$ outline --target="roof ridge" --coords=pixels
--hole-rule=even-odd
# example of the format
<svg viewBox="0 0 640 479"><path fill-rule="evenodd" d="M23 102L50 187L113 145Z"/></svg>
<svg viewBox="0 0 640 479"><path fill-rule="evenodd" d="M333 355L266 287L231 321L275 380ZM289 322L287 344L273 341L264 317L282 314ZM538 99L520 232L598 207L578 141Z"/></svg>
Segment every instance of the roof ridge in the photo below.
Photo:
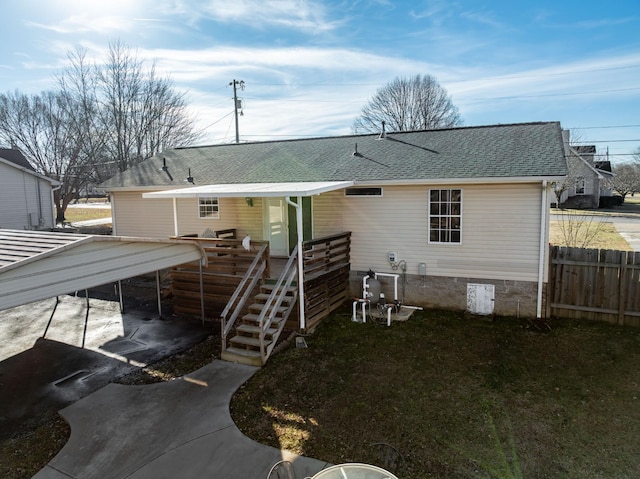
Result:
<svg viewBox="0 0 640 479"><path fill-rule="evenodd" d="M378 137L381 133L362 133L364 134L332 135L321 136L315 137L289 138L259 141L249 141L241 143L224 143L204 145L197 145L183 146L172 148L174 150L183 150L205 148L210 148L226 146L231 147L245 145L258 145L278 143L304 142L309 141L332 139L332 140L353 138ZM415 130L401 131L387 131L386 135L402 135L418 133L460 130L481 129L502 127L523 126L560 124L560 121L537 121L533 122L509 123L502 124L476 125Z"/></svg>

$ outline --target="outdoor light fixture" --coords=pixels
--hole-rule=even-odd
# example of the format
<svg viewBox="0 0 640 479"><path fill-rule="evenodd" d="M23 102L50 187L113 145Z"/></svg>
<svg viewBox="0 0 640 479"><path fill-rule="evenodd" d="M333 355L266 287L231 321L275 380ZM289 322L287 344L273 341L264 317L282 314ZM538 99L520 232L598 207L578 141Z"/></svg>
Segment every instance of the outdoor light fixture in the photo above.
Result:
<svg viewBox="0 0 640 479"><path fill-rule="evenodd" d="M252 197L246 197L245 199L246 203L249 207L253 207L254 202Z"/></svg>

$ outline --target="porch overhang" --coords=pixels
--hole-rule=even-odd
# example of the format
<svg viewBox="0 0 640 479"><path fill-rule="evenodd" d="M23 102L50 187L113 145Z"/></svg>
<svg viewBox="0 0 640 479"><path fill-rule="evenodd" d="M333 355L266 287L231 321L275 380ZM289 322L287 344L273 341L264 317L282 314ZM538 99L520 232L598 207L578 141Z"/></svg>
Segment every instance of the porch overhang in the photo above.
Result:
<svg viewBox="0 0 640 479"><path fill-rule="evenodd" d="M324 182L299 182L277 183L250 183L206 185L146 193L142 193L143 198L173 198L173 210L175 234L178 237L177 214L176 200L180 198L217 197L285 197L288 204L296 209L296 226L298 242L298 276L300 329L306 328L304 293L304 278L302 254L303 223L302 216L302 197L308 197L353 186L354 181L326 181ZM297 203L292 201L292 197L298 198Z"/></svg>
<svg viewBox="0 0 640 479"><path fill-rule="evenodd" d="M162 191L143 193L143 198L195 198L208 196L223 197L304 197L316 195L353 186L354 181L326 181L324 182L300 182L278 183L251 183L229 184L217 184L187 187Z"/></svg>

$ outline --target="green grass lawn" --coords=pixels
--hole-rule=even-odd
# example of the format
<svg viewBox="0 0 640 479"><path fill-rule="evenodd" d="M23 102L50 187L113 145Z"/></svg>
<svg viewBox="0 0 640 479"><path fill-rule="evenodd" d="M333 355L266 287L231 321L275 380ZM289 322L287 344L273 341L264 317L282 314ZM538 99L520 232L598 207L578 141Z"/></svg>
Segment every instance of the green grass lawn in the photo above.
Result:
<svg viewBox="0 0 640 479"><path fill-rule="evenodd" d="M550 322L552 331L542 332L517 319L503 318L490 322L447 312L425 312L390 327L352 322L346 311L323 321L314 334L306 338L308 349L297 349L293 346L273 357L232 399L232 416L244 433L260 442L333 463L371 460L368 444L382 441L398 446L406 461L397 475L402 478L477 478L483 477L570 478L640 478L640 330L596 323L561 320Z"/></svg>

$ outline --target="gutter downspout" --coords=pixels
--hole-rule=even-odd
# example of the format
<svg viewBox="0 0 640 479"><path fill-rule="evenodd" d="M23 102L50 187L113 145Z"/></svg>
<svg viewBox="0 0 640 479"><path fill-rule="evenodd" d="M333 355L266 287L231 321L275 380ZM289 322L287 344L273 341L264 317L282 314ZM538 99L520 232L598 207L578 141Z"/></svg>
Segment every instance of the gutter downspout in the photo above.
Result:
<svg viewBox="0 0 640 479"><path fill-rule="evenodd" d="M109 193L109 199L111 207L112 219L112 236L117 236L117 217L115 199L113 193Z"/></svg>
<svg viewBox="0 0 640 479"><path fill-rule="evenodd" d="M547 196L548 192L547 180L543 180L542 183L541 218L540 229L540 245L539 254L538 277L537 305L536 310L536 316L538 319L542 318L542 296L544 280L544 271L547 247L548 247L546 240L547 238L548 206L548 200Z"/></svg>
<svg viewBox="0 0 640 479"><path fill-rule="evenodd" d="M303 331L306 326L304 295L304 282L303 259L302 253L303 231L302 197L298 196L297 199L298 203L293 202L289 196L285 197L287 204L288 204L295 208L296 212L297 234L298 273L299 306L300 327Z"/></svg>
<svg viewBox="0 0 640 479"><path fill-rule="evenodd" d="M174 236L177 238L179 235L178 225L177 206L177 198L173 197L172 199L173 205L173 210L174 230Z"/></svg>

